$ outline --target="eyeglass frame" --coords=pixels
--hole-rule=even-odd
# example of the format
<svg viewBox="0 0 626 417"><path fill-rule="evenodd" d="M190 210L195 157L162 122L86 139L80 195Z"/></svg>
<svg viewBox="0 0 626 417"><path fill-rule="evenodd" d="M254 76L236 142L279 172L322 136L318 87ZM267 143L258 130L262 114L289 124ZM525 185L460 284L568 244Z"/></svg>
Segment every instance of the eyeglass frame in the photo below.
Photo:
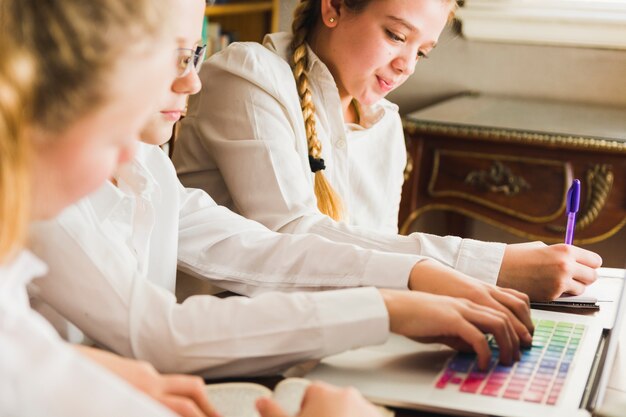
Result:
<svg viewBox="0 0 626 417"><path fill-rule="evenodd" d="M190 48L177 48L177 53L184 51L188 51L192 53L191 58L188 62L186 66L183 70L178 76L178 78L182 78L187 76L190 72L192 67L195 68L196 72L199 72L204 61L206 56L207 44L201 45L203 46L198 46L194 49ZM178 58L180 59L180 54Z"/></svg>

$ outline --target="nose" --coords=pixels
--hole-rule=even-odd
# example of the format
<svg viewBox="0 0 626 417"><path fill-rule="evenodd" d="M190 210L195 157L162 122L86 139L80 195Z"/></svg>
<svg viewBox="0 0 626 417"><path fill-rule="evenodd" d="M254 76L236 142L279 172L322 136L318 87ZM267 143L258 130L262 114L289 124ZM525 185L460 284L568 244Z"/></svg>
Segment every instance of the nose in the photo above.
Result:
<svg viewBox="0 0 626 417"><path fill-rule="evenodd" d="M195 70L191 70L188 74L183 77L177 78L172 85L172 91L178 94L184 94L191 95L195 94L199 92L201 88L201 81L198 74Z"/></svg>
<svg viewBox="0 0 626 417"><path fill-rule="evenodd" d="M414 48L406 47L402 52L402 53L396 56L392 62L392 66L395 71L404 75L409 76L413 74L415 69L415 66L417 62L417 57L418 51Z"/></svg>
<svg viewBox="0 0 626 417"><path fill-rule="evenodd" d="M392 66L396 72L403 74L401 75L409 76L413 74L414 72L417 59L396 58L392 63Z"/></svg>

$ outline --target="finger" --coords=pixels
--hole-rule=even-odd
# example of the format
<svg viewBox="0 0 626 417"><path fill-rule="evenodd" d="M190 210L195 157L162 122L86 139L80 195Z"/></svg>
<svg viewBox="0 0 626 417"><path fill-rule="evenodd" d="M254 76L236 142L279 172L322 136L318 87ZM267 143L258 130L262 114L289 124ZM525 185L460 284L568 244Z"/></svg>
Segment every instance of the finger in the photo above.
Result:
<svg viewBox="0 0 626 417"><path fill-rule="evenodd" d="M510 288L506 288L498 287L500 291L506 292L506 293L511 295L519 299L520 300L530 309L530 297L526 294L520 291Z"/></svg>
<svg viewBox="0 0 626 417"><path fill-rule="evenodd" d="M519 340L516 345L514 341L514 331L506 314L500 312L483 306L478 306L478 308L474 308L466 315L474 325L484 333L491 333L495 337L500 353L500 362L508 365L512 363L514 358L519 358Z"/></svg>
<svg viewBox="0 0 626 417"><path fill-rule="evenodd" d="M518 296L519 292L514 290L495 290L492 295L499 303L506 307L507 311L504 312L511 318L511 322L516 333L525 345L530 345L532 342L532 333L534 330L534 326L530 314L529 299L524 293L522 297Z"/></svg>
<svg viewBox="0 0 626 417"><path fill-rule="evenodd" d="M593 269L599 268L602 264L603 260L602 260L601 256L594 252L578 247L574 246L570 246L571 250L575 257L577 263L582 264Z"/></svg>
<svg viewBox="0 0 626 417"><path fill-rule="evenodd" d="M477 356L478 366L480 370L486 370L489 364L491 357L491 351L484 334L468 320L466 319L459 322L458 336L469 345L470 345Z"/></svg>
<svg viewBox="0 0 626 417"><path fill-rule="evenodd" d="M303 396L301 403L301 408L304 408L308 402L315 402L319 398L326 395L330 392L334 391L338 388L321 381L313 381L307 388Z"/></svg>
<svg viewBox="0 0 626 417"><path fill-rule="evenodd" d="M513 356L517 361L519 353L520 337L525 338L525 344L529 344L532 343L532 339L528 331L522 322L514 315L512 311L494 297L496 295L507 297L507 294L502 295L496 287L486 293L482 299L482 302L478 305L482 308L478 309L488 315L493 313L494 310L504 317L506 324L510 331L508 333L511 339L511 343L514 348L511 352L513 353ZM513 298L508 298L507 301L516 300Z"/></svg>
<svg viewBox="0 0 626 417"><path fill-rule="evenodd" d="M205 417L205 415L197 406L193 401L187 398L173 395L167 395L159 400L159 401L168 408L173 411L177 414L182 417Z"/></svg>
<svg viewBox="0 0 626 417"><path fill-rule="evenodd" d="M573 269L572 278L577 281L585 285L589 285L596 281L598 276L597 270L584 265L579 263L576 263Z"/></svg>
<svg viewBox="0 0 626 417"><path fill-rule="evenodd" d="M256 407L261 417L288 417L287 415L276 402L269 398L265 397L259 398L256 402Z"/></svg>
<svg viewBox="0 0 626 417"><path fill-rule="evenodd" d="M568 281L564 292L568 294L576 295L580 295L584 293L586 286L578 281L574 279Z"/></svg>
<svg viewBox="0 0 626 417"><path fill-rule="evenodd" d="M186 397L192 400L196 405L206 416L213 417L219 417L219 414L210 403L205 393L203 380L199 377L184 375L164 375L165 387L166 393Z"/></svg>

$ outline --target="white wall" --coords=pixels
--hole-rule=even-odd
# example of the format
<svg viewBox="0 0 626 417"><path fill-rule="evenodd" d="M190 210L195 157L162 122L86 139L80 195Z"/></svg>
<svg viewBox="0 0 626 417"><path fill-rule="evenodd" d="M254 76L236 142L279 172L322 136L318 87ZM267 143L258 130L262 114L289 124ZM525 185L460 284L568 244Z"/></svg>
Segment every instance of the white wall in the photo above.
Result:
<svg viewBox="0 0 626 417"><path fill-rule="evenodd" d="M626 51L588 49L568 47L519 45L467 41L449 29L441 38L438 46L431 54L430 59L419 62L414 75L403 85L390 95L389 99L400 105L402 113L406 113L466 90L472 90L502 95L510 95L582 102L593 102L626 106Z"/></svg>

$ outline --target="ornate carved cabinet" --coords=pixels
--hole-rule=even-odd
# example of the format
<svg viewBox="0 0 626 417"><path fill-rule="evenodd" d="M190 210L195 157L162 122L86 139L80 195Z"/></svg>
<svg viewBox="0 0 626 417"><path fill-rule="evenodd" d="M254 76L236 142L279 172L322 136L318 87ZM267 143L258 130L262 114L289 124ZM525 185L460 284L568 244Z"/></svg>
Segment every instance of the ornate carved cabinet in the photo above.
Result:
<svg viewBox="0 0 626 417"><path fill-rule="evenodd" d="M563 241L565 218L565 195L574 177L582 181L581 209L578 215L575 244L586 244L609 238L626 224L626 108L579 104L467 94L450 99L406 116L404 122L409 159L407 166L399 221L401 232L407 233L421 214L431 210L443 210L463 216L448 216L447 233L460 234L459 220L470 218L478 219L523 237L551 242Z"/></svg>

